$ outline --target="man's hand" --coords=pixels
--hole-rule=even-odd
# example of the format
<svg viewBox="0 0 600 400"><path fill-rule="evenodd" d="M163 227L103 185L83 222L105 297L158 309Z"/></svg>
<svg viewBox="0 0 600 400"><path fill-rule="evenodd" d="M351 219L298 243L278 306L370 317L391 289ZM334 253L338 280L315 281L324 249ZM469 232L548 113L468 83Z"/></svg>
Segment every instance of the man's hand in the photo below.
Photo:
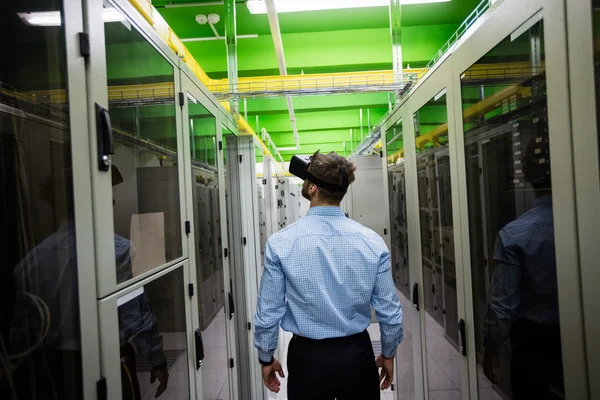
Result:
<svg viewBox="0 0 600 400"><path fill-rule="evenodd" d="M167 388L168 384L169 374L166 366L162 366L157 368L152 368L151 372L150 383L154 383L158 377L160 383L155 394L155 399L162 395Z"/></svg>
<svg viewBox="0 0 600 400"><path fill-rule="evenodd" d="M498 384L499 380L496 370L499 366L499 361L498 354L491 350L486 348L484 351L484 355L483 366L485 376L494 384Z"/></svg>
<svg viewBox="0 0 600 400"><path fill-rule="evenodd" d="M381 368L380 377L379 375L379 380L381 384L381 390L385 390L389 388L393 382L394 366L394 358L389 359L379 355L376 360L377 369Z"/></svg>
<svg viewBox="0 0 600 400"><path fill-rule="evenodd" d="M275 393L279 393L281 384L276 374L277 372L281 378L285 377L281 364L275 358L272 365L267 366L263 366L262 369L263 380L265 385L270 391Z"/></svg>

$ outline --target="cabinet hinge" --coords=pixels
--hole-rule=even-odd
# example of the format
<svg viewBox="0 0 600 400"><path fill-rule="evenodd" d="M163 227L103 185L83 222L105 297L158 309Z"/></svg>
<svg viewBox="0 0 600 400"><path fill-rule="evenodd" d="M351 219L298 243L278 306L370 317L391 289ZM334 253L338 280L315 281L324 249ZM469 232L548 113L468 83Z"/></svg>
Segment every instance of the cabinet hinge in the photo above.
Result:
<svg viewBox="0 0 600 400"><path fill-rule="evenodd" d="M243 157L242 155L239 155L239 163L242 163Z"/></svg>
<svg viewBox="0 0 600 400"><path fill-rule="evenodd" d="M235 359L231 358L229 360L229 366L231 369L234 368L234 360Z"/></svg>
<svg viewBox="0 0 600 400"><path fill-rule="evenodd" d="M78 32L79 39L80 55L85 58L89 57L91 55L90 48L89 36L88 34L83 32Z"/></svg>
<svg viewBox="0 0 600 400"><path fill-rule="evenodd" d="M188 236L191 232L191 225L190 221L185 221L185 231Z"/></svg>
<svg viewBox="0 0 600 400"><path fill-rule="evenodd" d="M180 92L179 95L179 103L180 107L182 107L183 108L185 101L184 93L182 92Z"/></svg>
<svg viewBox="0 0 600 400"><path fill-rule="evenodd" d="M252 329L252 325L251 322L248 322L247 325L248 330L250 331Z"/></svg>
<svg viewBox="0 0 600 400"><path fill-rule="evenodd" d="M194 287L193 283L189 283L188 286L188 293L189 297L193 297L194 293Z"/></svg>
<svg viewBox="0 0 600 400"><path fill-rule="evenodd" d="M100 400L107 400L108 396L107 389L107 382L105 377L101 377L97 382L97 399Z"/></svg>
<svg viewBox="0 0 600 400"><path fill-rule="evenodd" d="M224 257L227 258L228 256L228 249L226 248L224 248Z"/></svg>
<svg viewBox="0 0 600 400"><path fill-rule="evenodd" d="M247 243L247 238L245 237L243 237L242 241L243 245L246 245Z"/></svg>
<svg viewBox="0 0 600 400"><path fill-rule="evenodd" d="M262 182L263 185L266 185L267 184L267 180L265 179L263 179Z"/></svg>
<svg viewBox="0 0 600 400"><path fill-rule="evenodd" d="M223 148L223 142L221 141L219 141L218 146L219 150L222 150Z"/></svg>
<svg viewBox="0 0 600 400"><path fill-rule="evenodd" d="M384 235L387 235L387 229L384 229Z"/></svg>

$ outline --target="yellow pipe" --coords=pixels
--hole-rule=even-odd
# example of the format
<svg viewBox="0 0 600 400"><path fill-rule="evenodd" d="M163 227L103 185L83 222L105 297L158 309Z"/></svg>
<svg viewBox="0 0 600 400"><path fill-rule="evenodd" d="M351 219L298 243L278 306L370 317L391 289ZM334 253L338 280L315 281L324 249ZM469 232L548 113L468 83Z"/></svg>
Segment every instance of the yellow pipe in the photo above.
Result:
<svg viewBox="0 0 600 400"><path fill-rule="evenodd" d="M284 171L283 174L284 177L294 177L294 175L287 171ZM264 174L262 173L257 173L256 176L258 178L263 178L264 176ZM272 176L276 176L274 173Z"/></svg>
<svg viewBox="0 0 600 400"><path fill-rule="evenodd" d="M513 85L487 98L482 100L463 111L463 121L467 122L497 108L497 104L507 98L514 96L529 96L531 93L531 87L522 87L517 85ZM422 148L427 144L431 142L438 143L440 138L448 134L448 123L445 123L424 135L420 136L415 139L417 148ZM404 149L400 149L388 157L388 161L394 163L404 155Z"/></svg>
<svg viewBox="0 0 600 400"><path fill-rule="evenodd" d="M197 77L209 90L213 86L212 81L187 49L183 43L169 26L164 19L152 5L151 0L129 0L133 5L151 25L159 35L167 44L188 66ZM248 134L254 136L262 150L264 155L272 156L268 148L248 124L242 116L238 115L234 116L241 134ZM231 113L231 108L229 102L221 102L227 111Z"/></svg>

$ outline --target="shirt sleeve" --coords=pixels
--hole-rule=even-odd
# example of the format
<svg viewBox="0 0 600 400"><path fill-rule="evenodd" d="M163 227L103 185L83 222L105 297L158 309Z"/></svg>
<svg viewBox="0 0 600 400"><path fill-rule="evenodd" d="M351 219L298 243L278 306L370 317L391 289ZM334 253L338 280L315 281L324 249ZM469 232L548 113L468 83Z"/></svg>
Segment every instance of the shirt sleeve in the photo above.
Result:
<svg viewBox="0 0 600 400"><path fill-rule="evenodd" d="M509 244L506 245L502 239L502 233L500 233L496 241L494 256L494 270L488 296L488 305L484 321L483 333L484 335L484 347L498 352L499 347L507 340L511 324L517 313L517 309L520 303L520 295L519 290L521 283L521 278L522 270L519 261L518 248Z"/></svg>
<svg viewBox="0 0 600 400"><path fill-rule="evenodd" d="M258 295L257 310L254 320L255 330L255 346L258 350L259 359L265 362L270 361L277 347L279 330L280 323L285 314L286 309L285 298L285 279L280 260L268 241L265 249L264 266L264 270L261 278L261 282Z"/></svg>
<svg viewBox="0 0 600 400"><path fill-rule="evenodd" d="M132 340L138 352L143 355L153 368L162 365L166 361L163 350L163 338L158 326L158 321L148 298L144 292L142 294L124 304L119 307L119 325L121 338L125 340Z"/></svg>
<svg viewBox="0 0 600 400"><path fill-rule="evenodd" d="M389 358L395 356L397 347L403 338L402 309L396 293L390 269L390 255L387 250L381 255L378 268L378 272L374 289L371 300L371 304L376 311L376 315L380 325L382 348L382 356Z"/></svg>

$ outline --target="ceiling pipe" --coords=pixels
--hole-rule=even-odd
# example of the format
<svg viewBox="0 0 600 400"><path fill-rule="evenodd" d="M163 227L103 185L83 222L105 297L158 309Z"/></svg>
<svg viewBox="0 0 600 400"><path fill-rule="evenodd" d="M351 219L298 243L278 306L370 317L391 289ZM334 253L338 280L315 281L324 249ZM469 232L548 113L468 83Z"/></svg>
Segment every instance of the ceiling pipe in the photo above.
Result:
<svg viewBox="0 0 600 400"><path fill-rule="evenodd" d="M270 28L273 40L273 42L279 66L280 74L283 76L287 75L287 71L283 47L281 32L276 8L275 4L275 0L265 0ZM278 149L282 151L300 150L300 140L297 128L295 115L291 96L286 96L286 100L287 104L296 147L284 148Z"/></svg>
<svg viewBox="0 0 600 400"><path fill-rule="evenodd" d="M182 42L195 42L210 41L221 40L225 40L225 37L220 36L218 37L207 37L191 38L181 39ZM251 34L247 35L237 35L237 39L249 39L258 38L258 34Z"/></svg>
<svg viewBox="0 0 600 400"><path fill-rule="evenodd" d="M221 1L217 1L213 2L203 2L205 3L198 2L192 3L178 4L174 4L170 3L163 6L165 8L177 8L194 7L215 6L223 6L225 2ZM160 8L160 5L155 7Z"/></svg>
<svg viewBox="0 0 600 400"><path fill-rule="evenodd" d="M390 31L392 46L393 67L395 84L400 85L403 81L402 41L401 9L401 0L390 0L389 12L390 22ZM395 104L398 105L400 101L400 92L395 92Z"/></svg>
<svg viewBox="0 0 600 400"><path fill-rule="evenodd" d="M264 127L261 131L263 140L267 145L271 145L273 149L273 153L278 156L282 163L284 163L284 160L279 150L276 146L272 140L272 139Z"/></svg>
<svg viewBox="0 0 600 400"><path fill-rule="evenodd" d="M228 79L230 90L233 91L237 90L238 82L237 43L237 28L235 0L225 0L225 36L227 59ZM239 103L237 99L232 99L231 103L234 116L239 113ZM219 37L218 33L213 25L217 20L213 14L211 14L208 19L212 29L216 36Z"/></svg>

